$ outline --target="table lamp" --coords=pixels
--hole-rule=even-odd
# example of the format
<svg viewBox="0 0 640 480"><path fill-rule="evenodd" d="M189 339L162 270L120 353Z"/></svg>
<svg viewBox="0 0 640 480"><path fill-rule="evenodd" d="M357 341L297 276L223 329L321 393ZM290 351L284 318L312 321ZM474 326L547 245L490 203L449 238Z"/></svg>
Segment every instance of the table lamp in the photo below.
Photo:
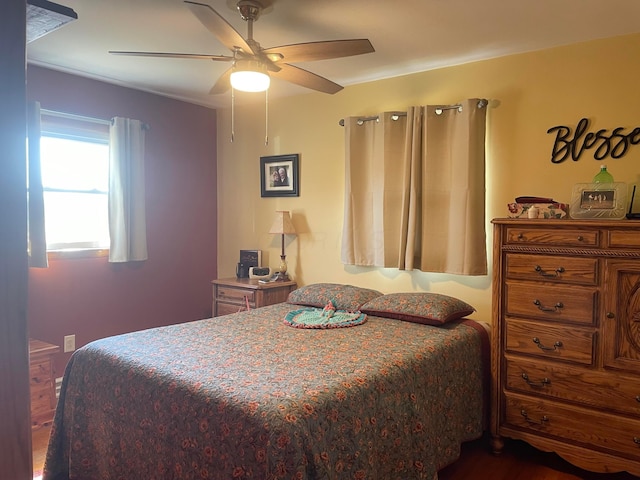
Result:
<svg viewBox="0 0 640 480"><path fill-rule="evenodd" d="M288 281L286 257L285 252L285 234L295 235L296 232L291 220L290 215L288 211L276 211L276 217L269 231L270 234L280 234L282 239L281 255L280 256L281 260L279 268L279 272L275 281Z"/></svg>

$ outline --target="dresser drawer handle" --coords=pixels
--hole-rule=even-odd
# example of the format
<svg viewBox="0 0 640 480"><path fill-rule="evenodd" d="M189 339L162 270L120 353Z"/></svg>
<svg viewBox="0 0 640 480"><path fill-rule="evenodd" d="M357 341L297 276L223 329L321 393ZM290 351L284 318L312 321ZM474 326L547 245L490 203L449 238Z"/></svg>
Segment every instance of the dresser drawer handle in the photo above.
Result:
<svg viewBox="0 0 640 480"><path fill-rule="evenodd" d="M554 351L563 346L562 342L560 341L556 341L553 345L553 347L548 347L543 345L538 337L534 337L532 340L541 350L548 351Z"/></svg>
<svg viewBox="0 0 640 480"><path fill-rule="evenodd" d="M545 415L542 416L540 420L537 421L530 418L527 413L526 410L522 409L521 414L527 422L537 425L544 425L546 421L547 422L549 421L548 417ZM634 440L635 442L635 437Z"/></svg>
<svg viewBox="0 0 640 480"><path fill-rule="evenodd" d="M635 437L634 435L633 440L635 444L640 445L640 437Z"/></svg>
<svg viewBox="0 0 640 480"><path fill-rule="evenodd" d="M640 403L640 395L639 395L635 397L636 401Z"/></svg>
<svg viewBox="0 0 640 480"><path fill-rule="evenodd" d="M564 308L564 306L562 302L558 302L552 307L546 307L537 299L533 301L533 304L537 306L539 310L546 312L557 312L563 308Z"/></svg>
<svg viewBox="0 0 640 480"><path fill-rule="evenodd" d="M529 379L528 375L526 373L522 373L522 377L525 382L529 385L533 387L543 387L549 385L551 383L549 379L545 377L541 380L536 382Z"/></svg>
<svg viewBox="0 0 640 480"><path fill-rule="evenodd" d="M545 277L554 277L556 278L560 276L560 274L565 272L565 271L564 267L558 267L554 272L550 272L543 270L538 264L535 268L535 270L540 276Z"/></svg>

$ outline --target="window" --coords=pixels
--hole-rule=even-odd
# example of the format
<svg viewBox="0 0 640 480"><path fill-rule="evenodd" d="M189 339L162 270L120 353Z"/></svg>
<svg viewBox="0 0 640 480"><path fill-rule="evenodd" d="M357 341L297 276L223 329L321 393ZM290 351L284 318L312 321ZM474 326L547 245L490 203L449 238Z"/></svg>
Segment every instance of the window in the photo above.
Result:
<svg viewBox="0 0 640 480"><path fill-rule="evenodd" d="M101 125L99 129L94 125L89 127L68 122L47 122L43 120L40 143L40 152L45 211L45 226L48 251L55 251L109 248L108 203L109 147L108 126Z"/></svg>

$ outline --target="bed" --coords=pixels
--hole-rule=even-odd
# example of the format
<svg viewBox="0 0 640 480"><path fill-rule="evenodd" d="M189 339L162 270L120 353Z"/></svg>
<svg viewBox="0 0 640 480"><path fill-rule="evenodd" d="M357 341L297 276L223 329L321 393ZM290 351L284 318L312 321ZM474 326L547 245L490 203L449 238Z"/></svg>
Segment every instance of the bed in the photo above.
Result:
<svg viewBox="0 0 640 480"><path fill-rule="evenodd" d="M292 292L288 302L220 317L130 333L94 341L75 352L65 370L42 480L191 479L437 479L437 471L458 458L462 442L481 437L486 416L487 333L483 325L465 318L474 309L458 299L430 294L405 294L383 295L373 290L334 284L314 284ZM338 312L365 313L364 322L348 328L335 328L338 324L313 325L292 323L299 313L325 315L330 305Z"/></svg>

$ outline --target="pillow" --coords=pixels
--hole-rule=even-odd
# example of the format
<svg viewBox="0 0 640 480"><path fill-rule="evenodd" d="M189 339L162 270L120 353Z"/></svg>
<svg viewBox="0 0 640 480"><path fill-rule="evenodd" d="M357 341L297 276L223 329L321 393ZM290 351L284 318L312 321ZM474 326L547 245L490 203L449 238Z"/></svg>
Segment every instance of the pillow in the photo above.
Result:
<svg viewBox="0 0 640 480"><path fill-rule="evenodd" d="M463 301L446 295L433 293L397 293L380 296L361 306L361 311L366 314L424 324L433 325L438 325L464 317L474 312L475 308Z"/></svg>
<svg viewBox="0 0 640 480"><path fill-rule="evenodd" d="M329 283L318 283L299 288L291 292L288 297L287 302L291 304L311 306L321 308L325 307L332 300L338 310L357 311L360 306L373 299L382 295L382 293L374 290L362 288L350 285L346 285Z"/></svg>

